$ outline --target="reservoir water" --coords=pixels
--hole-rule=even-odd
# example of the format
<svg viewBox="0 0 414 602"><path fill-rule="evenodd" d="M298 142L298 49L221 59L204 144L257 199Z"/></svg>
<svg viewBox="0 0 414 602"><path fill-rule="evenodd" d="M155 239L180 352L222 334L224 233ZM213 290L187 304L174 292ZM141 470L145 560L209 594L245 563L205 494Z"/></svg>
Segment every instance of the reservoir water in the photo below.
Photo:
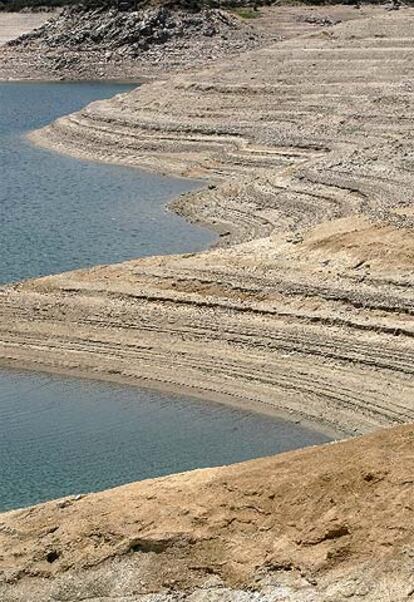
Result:
<svg viewBox="0 0 414 602"><path fill-rule="evenodd" d="M0 370L0 511L66 495L98 490L132 481L200 467L225 464L327 441L327 436L298 425L267 416L208 402L126 386L12 370ZM28 130L44 125L60 115L74 111L91 101L128 90L127 86L100 83L0 84L0 284L99 263L113 262L144 255L194 251L204 248L212 241L212 235L205 230L191 226L164 208L168 200L194 187L195 183L150 175L136 170L78 161L33 147L23 137Z"/></svg>
<svg viewBox="0 0 414 602"><path fill-rule="evenodd" d="M321 434L268 416L181 396L168 395L128 386L113 385L101 382L13 371L0 371L0 509L29 505L38 501L75 493L104 489L115 485L190 469L231 463L329 440Z"/></svg>
<svg viewBox="0 0 414 602"><path fill-rule="evenodd" d="M127 90L132 86L97 83L0 83L0 248L1 252L0 283L55 273L99 263L112 263L140 256L195 251L206 247L213 239L213 234L205 229L191 226L183 219L167 210L165 206L168 201L182 193L195 188L196 182L157 176L130 168L80 161L35 147L26 140L24 134L30 130L46 125L59 116L79 109L95 99L109 97Z"/></svg>

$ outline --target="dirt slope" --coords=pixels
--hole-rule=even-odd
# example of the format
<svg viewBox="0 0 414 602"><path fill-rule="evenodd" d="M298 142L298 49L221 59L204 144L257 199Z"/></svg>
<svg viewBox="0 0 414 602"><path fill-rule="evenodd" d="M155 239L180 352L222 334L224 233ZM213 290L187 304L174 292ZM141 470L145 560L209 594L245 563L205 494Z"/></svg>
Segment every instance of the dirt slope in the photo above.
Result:
<svg viewBox="0 0 414 602"><path fill-rule="evenodd" d="M268 600L328 600L338 602L348 599L396 602L409 599L414 587L412 579L414 531L413 483L414 467L414 428L400 427L350 441L302 450L223 468L202 470L126 486L102 493L52 502L25 510L10 512L0 516L0 578L3 582L2 601L7 602L20 592L26 592L25 602L30 602L53 587L53 600L98 599L120 600L119 581L123 573L122 595L129 596L172 589L188 592L209 585L274 590L284 584L288 597L264 598Z"/></svg>

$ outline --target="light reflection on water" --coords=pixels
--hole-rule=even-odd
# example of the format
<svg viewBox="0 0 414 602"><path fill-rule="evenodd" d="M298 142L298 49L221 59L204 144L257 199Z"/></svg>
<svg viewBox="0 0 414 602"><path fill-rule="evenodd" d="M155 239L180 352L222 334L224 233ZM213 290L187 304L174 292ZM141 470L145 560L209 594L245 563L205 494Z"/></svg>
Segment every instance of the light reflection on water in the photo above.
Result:
<svg viewBox="0 0 414 602"><path fill-rule="evenodd" d="M164 205L171 199L196 187L195 182L158 176L133 169L82 161L34 147L25 138L24 133L48 123L58 116L79 109L94 99L112 96L132 87L118 84L86 83L70 83L26 84L0 83L0 253L0 283L8 282L103 263L112 263L140 256L196 251L204 248L215 239L213 234L204 229L190 225L183 219L167 211Z"/></svg>

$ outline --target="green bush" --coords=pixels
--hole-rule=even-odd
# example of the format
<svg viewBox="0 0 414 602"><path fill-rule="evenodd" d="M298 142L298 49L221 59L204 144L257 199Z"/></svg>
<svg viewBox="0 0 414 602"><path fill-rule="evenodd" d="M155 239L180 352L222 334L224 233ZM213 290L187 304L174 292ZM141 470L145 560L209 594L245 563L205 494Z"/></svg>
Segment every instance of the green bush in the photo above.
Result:
<svg viewBox="0 0 414 602"><path fill-rule="evenodd" d="M257 18L260 14L260 12L256 9L248 7L242 7L238 8L234 8L230 11L232 12L238 16L243 19L252 19Z"/></svg>

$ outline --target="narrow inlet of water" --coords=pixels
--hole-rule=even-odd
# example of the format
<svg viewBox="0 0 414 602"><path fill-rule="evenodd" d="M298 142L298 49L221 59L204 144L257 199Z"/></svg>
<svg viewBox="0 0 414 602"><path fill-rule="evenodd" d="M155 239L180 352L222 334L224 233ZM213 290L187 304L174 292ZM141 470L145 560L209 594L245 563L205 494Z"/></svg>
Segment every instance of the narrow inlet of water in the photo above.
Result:
<svg viewBox="0 0 414 602"><path fill-rule="evenodd" d="M328 441L324 435L297 425L267 416L182 396L168 395L133 387L27 372L0 370L0 511L66 495L103 489L128 482L201 467L226 464ZM187 181L160 177L136 170L75 160L33 147L25 139L26 132L46 124L61 115L75 111L95 99L109 97L128 90L128 86L90 82L76 84L0 84L0 284L101 263L112 263L139 256L196 251L207 247L214 237L208 231L193 226L166 210L165 203L198 184Z"/></svg>

